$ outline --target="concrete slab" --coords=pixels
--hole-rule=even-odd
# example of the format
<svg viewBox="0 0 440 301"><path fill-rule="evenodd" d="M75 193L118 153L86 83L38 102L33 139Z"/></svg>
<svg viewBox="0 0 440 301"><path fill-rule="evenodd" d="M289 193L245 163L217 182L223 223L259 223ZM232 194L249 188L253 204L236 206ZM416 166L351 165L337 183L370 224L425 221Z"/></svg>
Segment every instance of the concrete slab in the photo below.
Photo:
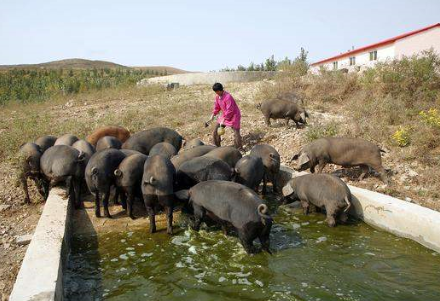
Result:
<svg viewBox="0 0 440 301"><path fill-rule="evenodd" d="M149 220L143 203L139 202L135 202L133 211L136 218L133 220L127 216L126 211L119 205L110 205L109 210L112 217L111 219L103 217L97 218L95 215L94 206L94 202L88 201L84 201L84 210L73 210L72 217L73 215L73 223L77 225L81 225L81 227L75 227L72 232L73 235L92 234L110 232L118 232L122 231L126 232L138 229L145 229L145 231L149 231ZM165 214L158 214L156 216L156 223L157 231L166 231L166 218ZM175 222L179 219L180 212L174 212L173 218Z"/></svg>
<svg viewBox="0 0 440 301"><path fill-rule="evenodd" d="M350 211L351 214L361 219L366 223L372 226L399 236L411 239L419 243L428 248L440 253L440 212L435 211L421 206L386 195L349 185L353 198L353 205ZM282 165L277 184L281 187L285 185L290 178L306 174L306 172L298 172Z"/></svg>
<svg viewBox="0 0 440 301"><path fill-rule="evenodd" d="M31 300L35 301L52 300L62 300L63 289L62 288L62 276L63 262L65 254L63 250L69 242L69 226L68 219L70 208L68 200L64 198L64 190L60 188L53 188L46 203L42 214L36 228L31 242L26 253L12 292L9 298L10 301L22 301Z"/></svg>

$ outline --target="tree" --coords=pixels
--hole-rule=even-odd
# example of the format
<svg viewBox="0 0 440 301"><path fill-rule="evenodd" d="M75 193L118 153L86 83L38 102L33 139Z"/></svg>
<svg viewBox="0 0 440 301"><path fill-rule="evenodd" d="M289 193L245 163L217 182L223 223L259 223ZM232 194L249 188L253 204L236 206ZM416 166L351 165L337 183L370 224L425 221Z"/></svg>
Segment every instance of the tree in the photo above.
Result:
<svg viewBox="0 0 440 301"><path fill-rule="evenodd" d="M275 59L273 54L272 56L267 59L266 58L264 69L266 71L275 71L276 69L277 63Z"/></svg>

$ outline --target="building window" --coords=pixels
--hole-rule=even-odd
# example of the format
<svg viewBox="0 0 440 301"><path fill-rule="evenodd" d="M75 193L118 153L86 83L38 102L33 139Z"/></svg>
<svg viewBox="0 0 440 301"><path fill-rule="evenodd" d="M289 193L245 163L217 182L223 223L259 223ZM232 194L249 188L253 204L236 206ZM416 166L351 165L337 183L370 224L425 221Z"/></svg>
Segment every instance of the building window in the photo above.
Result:
<svg viewBox="0 0 440 301"><path fill-rule="evenodd" d="M354 66L356 63L356 59L353 55L353 57L350 57L349 60L349 64L350 66Z"/></svg>
<svg viewBox="0 0 440 301"><path fill-rule="evenodd" d="M338 62L336 61L334 62L333 63L333 70L337 70L338 68Z"/></svg>
<svg viewBox="0 0 440 301"><path fill-rule="evenodd" d="M377 60L377 50L373 51L372 50L369 54L370 58L370 61L373 61Z"/></svg>

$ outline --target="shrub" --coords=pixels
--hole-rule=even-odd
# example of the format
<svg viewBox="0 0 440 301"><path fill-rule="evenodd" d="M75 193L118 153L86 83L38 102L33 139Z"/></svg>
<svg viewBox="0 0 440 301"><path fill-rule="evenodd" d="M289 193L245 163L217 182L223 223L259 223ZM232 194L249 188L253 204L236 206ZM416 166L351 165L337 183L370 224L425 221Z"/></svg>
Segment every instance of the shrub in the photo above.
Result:
<svg viewBox="0 0 440 301"><path fill-rule="evenodd" d="M392 137L394 141L398 146L403 147L408 146L410 143L410 136L409 131L407 128L401 127L396 131L395 131Z"/></svg>
<svg viewBox="0 0 440 301"><path fill-rule="evenodd" d="M135 85L138 81L146 77L151 77L151 73L144 70L126 69L108 69L100 70L96 69L88 70L14 70L0 72L0 106L12 102L24 103L42 101L55 96L76 94L81 92L97 90L114 87L129 86Z"/></svg>
<svg viewBox="0 0 440 301"><path fill-rule="evenodd" d="M424 123L426 124L437 128L440 129L440 114L439 114L437 109L432 108L427 111L428 112L422 111L419 114L421 117Z"/></svg>

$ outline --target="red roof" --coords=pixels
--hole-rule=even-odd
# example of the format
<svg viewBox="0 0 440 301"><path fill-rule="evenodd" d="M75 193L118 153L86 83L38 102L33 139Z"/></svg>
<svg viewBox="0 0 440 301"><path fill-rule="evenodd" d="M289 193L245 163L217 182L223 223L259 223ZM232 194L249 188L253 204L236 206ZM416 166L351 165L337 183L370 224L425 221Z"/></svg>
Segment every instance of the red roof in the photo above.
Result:
<svg viewBox="0 0 440 301"><path fill-rule="evenodd" d="M362 52L366 51L367 50L377 48L386 45L391 44L398 40L423 32L436 27L440 27L440 23L436 23L427 27L417 30L406 33L389 39L383 40L383 41L366 46L352 50L342 54L325 59L311 64L313 66L332 61L341 58Z"/></svg>

